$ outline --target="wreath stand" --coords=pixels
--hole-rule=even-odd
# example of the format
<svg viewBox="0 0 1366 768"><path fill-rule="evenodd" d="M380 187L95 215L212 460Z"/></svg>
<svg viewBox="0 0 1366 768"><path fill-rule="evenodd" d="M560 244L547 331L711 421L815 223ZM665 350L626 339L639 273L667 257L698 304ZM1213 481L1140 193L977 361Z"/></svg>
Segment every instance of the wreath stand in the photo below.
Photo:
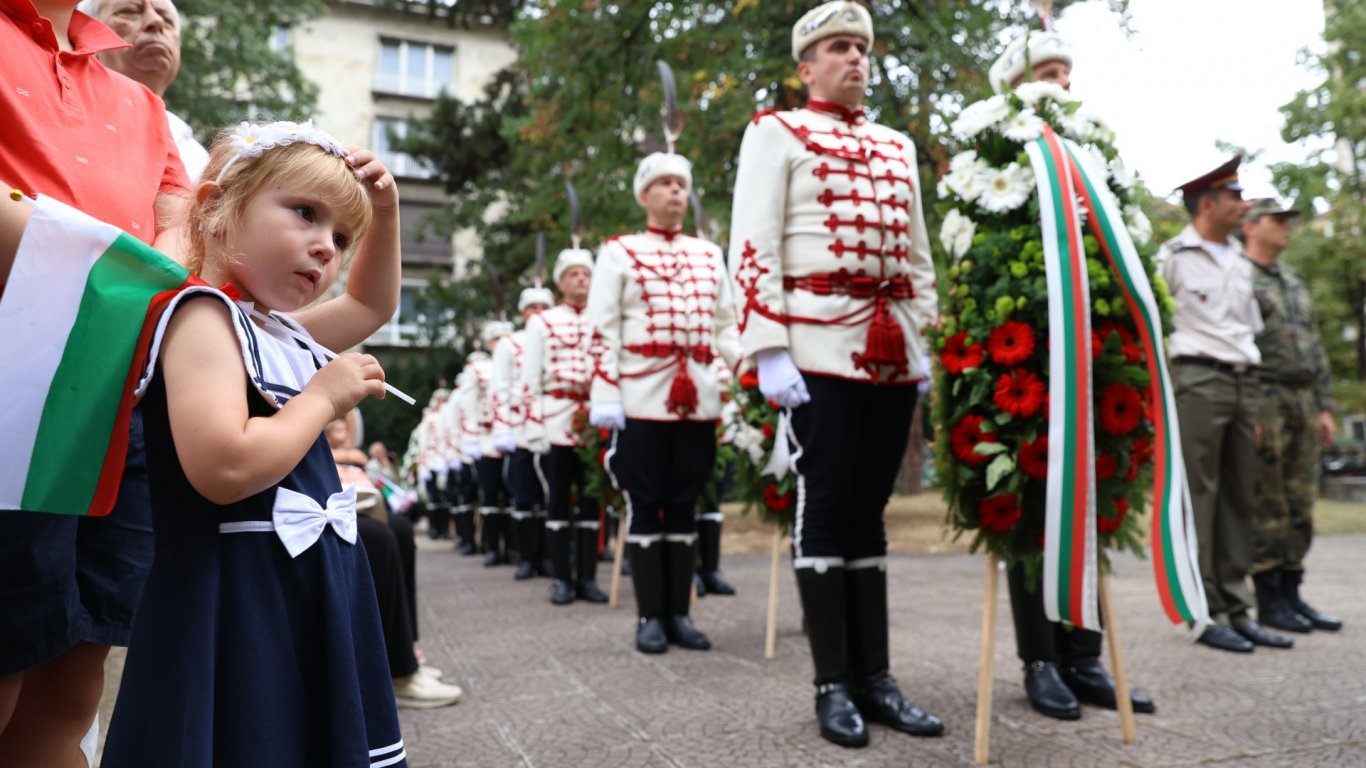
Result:
<svg viewBox="0 0 1366 768"><path fill-rule="evenodd" d="M987 557L979 667L974 748L974 757L977 765L987 765L990 761L989 753L994 670L998 576L998 557L990 552ZM1116 701L1124 744L1136 742L1136 728L1122 649L1110 591L1108 571L1102 567L1099 577L1100 606L1115 680Z"/></svg>
<svg viewBox="0 0 1366 768"><path fill-rule="evenodd" d="M772 543L767 608L767 619L766 623L764 659L771 660L775 657L776 647L776 618L778 601L779 577L782 544L785 537L783 527L780 525L775 527Z"/></svg>

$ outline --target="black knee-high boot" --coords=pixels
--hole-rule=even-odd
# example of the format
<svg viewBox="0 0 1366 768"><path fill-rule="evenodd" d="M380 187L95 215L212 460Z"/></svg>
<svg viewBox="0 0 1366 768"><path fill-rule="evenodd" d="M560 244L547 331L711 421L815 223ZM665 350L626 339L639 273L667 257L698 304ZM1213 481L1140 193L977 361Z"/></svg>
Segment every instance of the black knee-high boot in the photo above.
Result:
<svg viewBox="0 0 1366 768"><path fill-rule="evenodd" d="M556 521L547 525L546 531L548 551L551 562L553 581L551 587L551 602L557 605L566 605L573 602L574 598L571 563L571 552L573 536L573 529L569 521Z"/></svg>
<svg viewBox="0 0 1366 768"><path fill-rule="evenodd" d="M519 554L519 561L515 576L516 580L526 580L534 577L536 564L540 556L539 547L539 532L537 528L537 518L533 512L527 511L515 511L513 515L513 523L517 550Z"/></svg>
<svg viewBox="0 0 1366 768"><path fill-rule="evenodd" d="M575 597L591 603L608 603L608 597L601 591L596 582L596 576L598 561L598 542L599 532L596 527L576 526L577 556L577 579L575 585Z"/></svg>
<svg viewBox="0 0 1366 768"><path fill-rule="evenodd" d="M1007 570L1007 582L1017 645L1017 652L1024 666L1024 685L1028 701L1034 710L1046 716L1063 720L1075 720L1081 717L1079 700L1062 678L1060 666L1060 653L1057 643L1057 626L1046 618L1041 584L1032 591L1027 590L1023 565L1017 565Z"/></svg>
<svg viewBox="0 0 1366 768"><path fill-rule="evenodd" d="M694 626L689 615L691 595L696 556L691 535L687 540L666 538L664 542L665 560L667 614L665 626L669 641L682 647L694 650L707 650L711 648L710 640Z"/></svg>
<svg viewBox="0 0 1366 768"><path fill-rule="evenodd" d="M1073 627L1069 628L1055 624L1055 635L1061 659L1061 673L1063 681L1079 701L1113 710L1117 708L1115 685L1113 680L1100 661L1104 637L1101 632ZM1155 704L1151 698L1131 688L1130 697L1134 713L1155 713Z"/></svg>
<svg viewBox="0 0 1366 768"><path fill-rule="evenodd" d="M469 507L461 505L455 508L452 516L456 535L455 549L462 555L470 556L476 554L477 548L475 542L475 529L473 513Z"/></svg>
<svg viewBox="0 0 1366 768"><path fill-rule="evenodd" d="M846 567L845 579L851 678L854 699L864 717L903 732L919 736L939 736L944 729L941 721L908 701L901 692L889 671L889 635L885 559L876 558L877 562L863 567Z"/></svg>
<svg viewBox="0 0 1366 768"><path fill-rule="evenodd" d="M838 745L849 747L863 747L869 743L869 735L863 717L852 700L848 686L849 669L847 649L845 571L843 567L820 560L814 567L797 567L795 571L815 671L816 701L815 706L822 737Z"/></svg>
<svg viewBox="0 0 1366 768"><path fill-rule="evenodd" d="M661 540L656 539L637 542L627 540L627 555L633 565L631 574L638 611L638 622L636 634L636 647L641 652L654 654L667 652L668 640L664 627L664 549Z"/></svg>
<svg viewBox="0 0 1366 768"><path fill-rule="evenodd" d="M737 592L724 578L719 568L722 522L719 518L719 513L709 513L698 520L698 543L700 558L698 576L703 586L698 592L712 595L733 596Z"/></svg>

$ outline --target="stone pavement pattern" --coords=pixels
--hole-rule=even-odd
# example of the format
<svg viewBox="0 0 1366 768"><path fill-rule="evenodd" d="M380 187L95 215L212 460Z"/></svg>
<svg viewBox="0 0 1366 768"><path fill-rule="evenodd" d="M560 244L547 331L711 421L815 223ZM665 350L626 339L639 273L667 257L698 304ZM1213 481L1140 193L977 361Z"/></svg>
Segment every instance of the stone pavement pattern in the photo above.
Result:
<svg viewBox="0 0 1366 768"><path fill-rule="evenodd" d="M889 565L893 672L910 699L945 720L949 732L941 739L917 739L873 725L870 748L846 750L822 741L815 726L809 658L790 566L785 558L781 572L777 657L767 663L762 657L769 560L761 556L727 556L722 567L740 596L703 598L692 613L716 648L700 653L673 648L663 656L646 656L633 650L634 604L628 578L624 580L621 608L576 603L563 609L548 604L548 581L514 582L511 567L484 569L479 558L464 558L424 540L419 555L421 648L466 694L453 709L400 711L412 768L448 766L567 768L596 767L971 766L985 558L976 555L892 556ZM1262 649L1246 657L1193 645L1165 621L1153 590L1149 562L1121 556L1113 586L1131 682L1157 701L1157 715L1138 717L1138 743L1122 744L1117 714L1087 706L1080 722L1063 723L1035 714L1025 701L1003 579L998 599L992 762L1000 766L1158 766L1221 765L1245 767L1366 766L1366 612L1360 560L1366 553L1366 535L1318 538L1309 557L1305 594L1312 603L1345 619L1345 631L1298 636L1293 651ZM599 581L606 590L610 564L602 564Z"/></svg>

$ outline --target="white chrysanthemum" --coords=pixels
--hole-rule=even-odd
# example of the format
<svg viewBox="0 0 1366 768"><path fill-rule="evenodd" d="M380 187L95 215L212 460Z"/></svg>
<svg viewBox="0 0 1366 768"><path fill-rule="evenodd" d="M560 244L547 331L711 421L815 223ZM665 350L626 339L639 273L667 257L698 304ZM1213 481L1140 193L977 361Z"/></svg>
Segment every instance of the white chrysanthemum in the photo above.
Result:
<svg viewBox="0 0 1366 768"><path fill-rule="evenodd" d="M958 154L951 158L949 167L951 171L973 168L979 159L975 150L968 150Z"/></svg>
<svg viewBox="0 0 1366 768"><path fill-rule="evenodd" d="M1064 114L1059 117L1059 124L1065 137L1084 143L1094 141L1098 134L1097 128L1090 116L1080 111L1068 114Z"/></svg>
<svg viewBox="0 0 1366 768"><path fill-rule="evenodd" d="M949 211L941 225L940 238L942 244L948 253L955 259L962 257L971 246L976 227L976 223L955 208Z"/></svg>
<svg viewBox="0 0 1366 768"><path fill-rule="evenodd" d="M1124 215L1126 226L1135 243L1142 245L1150 241L1152 234L1152 224L1140 208L1136 205L1129 205L1124 208Z"/></svg>
<svg viewBox="0 0 1366 768"><path fill-rule="evenodd" d="M951 126L952 133L965 139L974 137L983 130L994 126L1009 116L1011 109L1006 97L999 94L970 105L963 110Z"/></svg>
<svg viewBox="0 0 1366 768"><path fill-rule="evenodd" d="M1122 189L1126 191L1133 191L1136 185L1137 180L1135 175L1130 171L1120 158L1117 155L1110 165L1110 175L1112 180Z"/></svg>
<svg viewBox="0 0 1366 768"><path fill-rule="evenodd" d="M1024 109L1006 122L1002 133L1011 140L1024 143L1037 139L1042 133L1045 123L1032 109Z"/></svg>
<svg viewBox="0 0 1366 768"><path fill-rule="evenodd" d="M940 197L945 198L944 191L952 192L966 202L974 202L980 194L982 189L982 177L988 166L980 160L971 165L953 170L941 181L942 188Z"/></svg>
<svg viewBox="0 0 1366 768"><path fill-rule="evenodd" d="M1076 100L1069 92L1056 83L1045 81L1031 81L1022 84L1015 89L1016 95L1029 107L1033 107L1044 97L1060 103L1069 103Z"/></svg>
<svg viewBox="0 0 1366 768"><path fill-rule="evenodd" d="M1028 200L1033 186L1033 174L1028 168L1024 168L1013 162L1005 168L993 168L986 172L978 202L985 209L994 213L1005 213L1016 209Z"/></svg>

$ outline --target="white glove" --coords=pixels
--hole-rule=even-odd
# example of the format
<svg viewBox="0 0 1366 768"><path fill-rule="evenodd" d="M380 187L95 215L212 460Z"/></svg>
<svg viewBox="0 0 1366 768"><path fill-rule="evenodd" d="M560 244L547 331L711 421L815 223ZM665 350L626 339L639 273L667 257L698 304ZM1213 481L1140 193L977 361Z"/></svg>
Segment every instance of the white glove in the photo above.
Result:
<svg viewBox="0 0 1366 768"><path fill-rule="evenodd" d="M602 402L591 404L590 408L589 421L592 426L598 428L605 428L617 430L623 430L626 425L626 418L623 405L619 402Z"/></svg>
<svg viewBox="0 0 1366 768"><path fill-rule="evenodd" d="M476 460L483 457L482 450L478 442L472 441L463 444L462 451L466 457L472 460Z"/></svg>
<svg viewBox="0 0 1366 768"><path fill-rule="evenodd" d="M760 391L763 396L776 402L781 406L787 408L795 408L811 400L811 398L804 380L787 349L775 347L757 351L756 356Z"/></svg>
<svg viewBox="0 0 1366 768"><path fill-rule="evenodd" d="M511 433L504 432L495 435L493 439L494 447L500 452L506 454L513 454L517 449L516 440Z"/></svg>
<svg viewBox="0 0 1366 768"><path fill-rule="evenodd" d="M924 378L917 386L918 394L923 397L928 394L932 386L932 375L931 358L927 355L921 355L921 362Z"/></svg>

